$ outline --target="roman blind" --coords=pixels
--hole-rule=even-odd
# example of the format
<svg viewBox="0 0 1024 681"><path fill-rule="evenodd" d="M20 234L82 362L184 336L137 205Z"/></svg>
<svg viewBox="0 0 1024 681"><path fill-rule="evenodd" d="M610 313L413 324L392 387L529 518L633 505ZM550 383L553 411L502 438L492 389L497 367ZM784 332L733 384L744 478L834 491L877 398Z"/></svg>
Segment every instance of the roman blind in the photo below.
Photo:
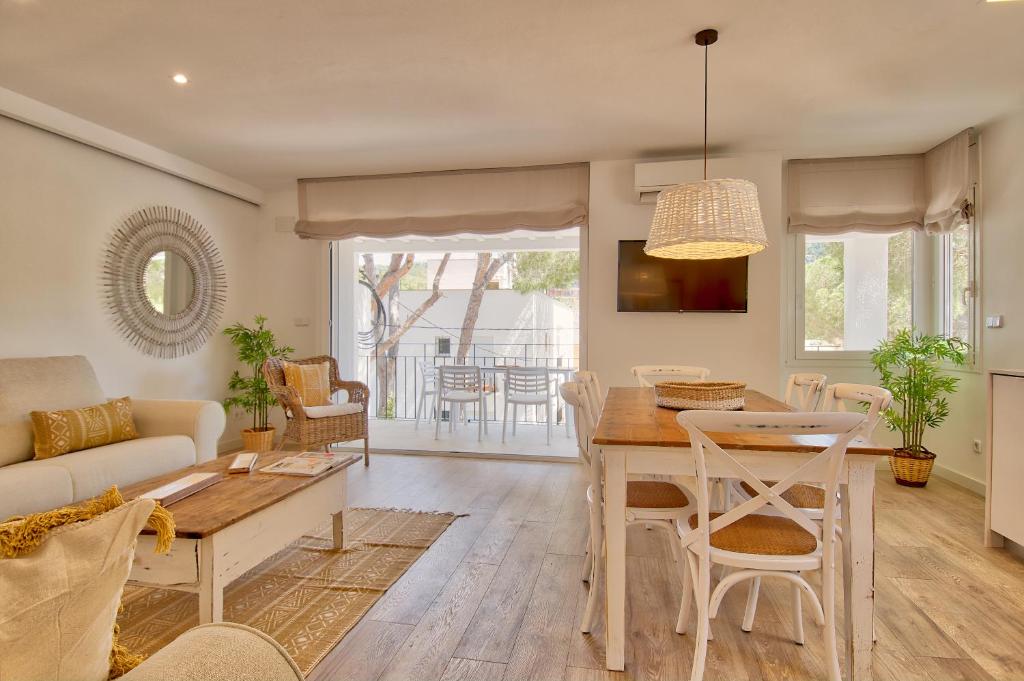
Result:
<svg viewBox="0 0 1024 681"><path fill-rule="evenodd" d="M299 180L299 218L294 230L302 238L333 240L359 236L389 237L412 235L447 235L461 233L494 233L517 229L552 230L587 224L589 198L589 164L545 166L312 179Z"/></svg>
<svg viewBox="0 0 1024 681"><path fill-rule="evenodd" d="M970 130L965 130L927 152L924 157L924 165L928 196L928 203L923 219L925 231L929 233L943 233L953 231L968 221L972 213L972 207L970 199L971 181L969 154L970 140Z"/></svg>
<svg viewBox="0 0 1024 681"><path fill-rule="evenodd" d="M918 229L934 235L949 232L966 223L971 214L970 130L965 130L923 154L895 156L794 160L789 161L787 175L790 232L823 235L855 232L894 233L908 229Z"/></svg>
<svg viewBox="0 0 1024 681"><path fill-rule="evenodd" d="M897 233L905 229L921 229L926 201L924 159L922 155L800 160L788 161L788 179L789 232L827 235L851 232Z"/></svg>

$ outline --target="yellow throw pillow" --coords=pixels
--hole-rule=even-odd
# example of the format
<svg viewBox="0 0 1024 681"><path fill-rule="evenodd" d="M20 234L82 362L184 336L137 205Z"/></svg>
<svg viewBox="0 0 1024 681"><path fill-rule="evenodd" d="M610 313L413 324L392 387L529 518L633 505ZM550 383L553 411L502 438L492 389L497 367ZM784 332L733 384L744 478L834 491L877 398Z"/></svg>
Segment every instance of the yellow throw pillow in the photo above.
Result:
<svg viewBox="0 0 1024 681"><path fill-rule="evenodd" d="M79 409L56 411L32 411L31 416L33 424L35 459L45 459L72 452L137 438L138 434L133 419L130 397L123 397L102 404Z"/></svg>
<svg viewBox="0 0 1024 681"><path fill-rule="evenodd" d="M299 396L303 406L325 406L329 404L331 395L329 374L330 362L315 364L298 364L290 362L283 362L286 385L295 389Z"/></svg>

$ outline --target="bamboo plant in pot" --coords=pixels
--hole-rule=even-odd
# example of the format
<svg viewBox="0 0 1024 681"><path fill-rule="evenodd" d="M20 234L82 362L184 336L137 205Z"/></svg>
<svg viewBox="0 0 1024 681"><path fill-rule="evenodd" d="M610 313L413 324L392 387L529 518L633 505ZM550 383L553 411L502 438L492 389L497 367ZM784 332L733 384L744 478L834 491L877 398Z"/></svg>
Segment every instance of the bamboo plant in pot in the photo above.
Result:
<svg viewBox="0 0 1024 681"><path fill-rule="evenodd" d="M899 431L902 437L902 446L895 449L889 462L897 484L914 487L926 486L936 455L925 447L923 441L926 431L943 423L950 412L946 395L956 392L959 379L943 372L943 363L962 367L966 362L971 347L959 338L920 334L908 329L897 333L893 338L881 341L871 354L872 363L881 376L881 385L891 391L894 399L893 405L883 415L890 430Z"/></svg>
<svg viewBox="0 0 1024 681"><path fill-rule="evenodd" d="M273 448L275 428L269 424L269 409L276 401L263 376L262 367L267 358L284 357L293 352L293 348L278 344L273 332L265 328L266 317L258 314L254 319L255 326L248 327L239 322L223 331L230 339L236 350L238 360L249 368L250 376L243 376L237 369L229 379L228 388L234 393L222 402L227 412L234 408L252 414L252 427L243 429L241 434L244 450L260 452Z"/></svg>

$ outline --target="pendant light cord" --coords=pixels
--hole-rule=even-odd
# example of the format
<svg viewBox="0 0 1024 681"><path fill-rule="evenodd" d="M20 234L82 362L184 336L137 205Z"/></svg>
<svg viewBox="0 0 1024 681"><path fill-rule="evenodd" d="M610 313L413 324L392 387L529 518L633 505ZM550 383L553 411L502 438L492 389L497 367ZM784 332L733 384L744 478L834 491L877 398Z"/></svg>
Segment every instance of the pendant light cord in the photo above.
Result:
<svg viewBox="0 0 1024 681"><path fill-rule="evenodd" d="M708 45L704 45L705 52L704 59L704 180L707 181L708 177L707 167L708 169Z"/></svg>

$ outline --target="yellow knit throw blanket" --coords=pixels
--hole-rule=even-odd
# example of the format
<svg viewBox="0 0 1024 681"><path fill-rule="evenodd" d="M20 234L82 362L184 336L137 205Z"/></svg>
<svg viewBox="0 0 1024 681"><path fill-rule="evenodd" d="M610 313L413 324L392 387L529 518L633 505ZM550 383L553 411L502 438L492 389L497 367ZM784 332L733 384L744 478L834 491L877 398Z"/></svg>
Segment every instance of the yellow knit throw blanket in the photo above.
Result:
<svg viewBox="0 0 1024 681"><path fill-rule="evenodd" d="M125 503L117 487L113 486L101 495L81 504L29 515L12 517L0 524L0 558L17 558L33 551L44 541L49 531L58 527L95 518ZM147 522L147 526L156 532L157 540L156 553L168 553L175 536L175 524L171 513L158 504L154 508ZM133 654L118 642L118 627L115 622L112 649L110 655L110 679L114 679L129 671L142 662L145 656Z"/></svg>

